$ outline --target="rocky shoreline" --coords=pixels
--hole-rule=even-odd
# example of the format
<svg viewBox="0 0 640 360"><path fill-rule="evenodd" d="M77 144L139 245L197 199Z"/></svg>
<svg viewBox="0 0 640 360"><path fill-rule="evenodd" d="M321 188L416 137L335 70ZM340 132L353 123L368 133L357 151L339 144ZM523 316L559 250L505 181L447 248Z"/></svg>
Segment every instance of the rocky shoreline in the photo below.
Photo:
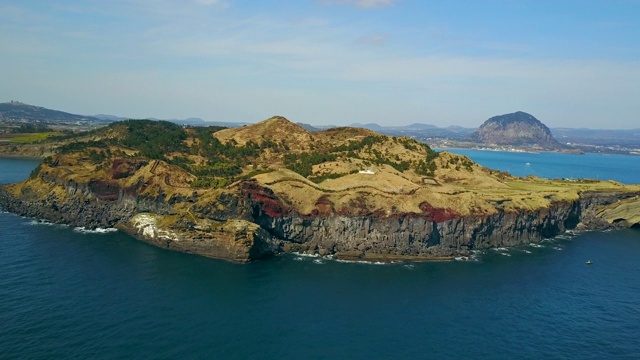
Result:
<svg viewBox="0 0 640 360"><path fill-rule="evenodd" d="M30 187L22 187L20 196L16 196L0 186L0 207L16 214L89 229L115 227L139 239L163 248L238 262L244 262L269 257L279 252L315 254L353 261L415 261L451 259L457 256L468 256L471 251L511 246L540 241L560 234L570 229L591 230L631 226L623 221L609 222L598 216L600 209L625 199L637 197L640 193L582 193L578 201L553 203L550 207L533 211L501 212L492 215L458 216L437 221L425 214L411 214L347 216L332 213L320 216L273 210L275 205L254 193L226 194L223 199L227 212L215 213L201 209L198 215L207 225L182 220L169 226L162 225L167 217L177 216L171 205L187 199L172 199L126 194L121 188L114 199L101 200L89 184L43 178L51 186L63 187L66 201L60 201L59 195L39 199L29 194ZM248 180L250 187L256 184Z"/></svg>

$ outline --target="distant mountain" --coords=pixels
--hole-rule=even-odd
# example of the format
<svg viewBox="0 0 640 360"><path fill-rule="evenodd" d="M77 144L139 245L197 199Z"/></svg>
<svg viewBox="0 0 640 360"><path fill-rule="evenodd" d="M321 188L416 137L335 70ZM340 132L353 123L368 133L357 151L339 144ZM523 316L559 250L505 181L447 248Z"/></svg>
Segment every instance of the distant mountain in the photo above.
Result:
<svg viewBox="0 0 640 360"><path fill-rule="evenodd" d="M403 126L403 127L407 129L422 129L420 130L429 129L437 129L438 127L434 125L430 124L428 124L414 123L409 125Z"/></svg>
<svg viewBox="0 0 640 360"><path fill-rule="evenodd" d="M445 130L457 134L465 135L469 135L473 133L476 129L477 128L467 128L460 126L456 125L453 125L446 127Z"/></svg>
<svg viewBox="0 0 640 360"><path fill-rule="evenodd" d="M376 131L383 129L383 127L375 123L369 123L365 124L357 123L353 123L348 126L353 127L363 128Z"/></svg>
<svg viewBox="0 0 640 360"><path fill-rule="evenodd" d="M321 129L313 126L309 124L298 122L296 124L308 131L313 132L321 131Z"/></svg>
<svg viewBox="0 0 640 360"><path fill-rule="evenodd" d="M635 149L640 149L640 128L632 129L590 129L580 128L576 129L570 128L552 128L551 131L555 138L562 143L569 143L572 145L586 144L609 147L614 146L625 147Z"/></svg>
<svg viewBox="0 0 640 360"><path fill-rule="evenodd" d="M209 124L204 120L200 118L199 118L191 117L193 118L181 119L172 119L166 120L180 125L184 125L203 126L208 126ZM164 120L162 119L151 119L154 120Z"/></svg>
<svg viewBox="0 0 640 360"><path fill-rule="evenodd" d="M127 120L129 118L117 116L105 114L99 114L97 115L93 115L92 117L102 120L111 122Z"/></svg>
<svg viewBox="0 0 640 360"><path fill-rule="evenodd" d="M480 128L469 136L469 140L476 142L487 144L523 146L535 146L546 149L558 149L562 147L553 136L549 128L533 116L524 112L519 111L514 113L497 116L492 117L483 123Z"/></svg>
<svg viewBox="0 0 640 360"><path fill-rule="evenodd" d="M36 123L61 124L96 123L102 123L106 121L90 116L73 114L56 110L47 109L47 108L30 105L15 101L4 103L0 103L0 120L21 122Z"/></svg>

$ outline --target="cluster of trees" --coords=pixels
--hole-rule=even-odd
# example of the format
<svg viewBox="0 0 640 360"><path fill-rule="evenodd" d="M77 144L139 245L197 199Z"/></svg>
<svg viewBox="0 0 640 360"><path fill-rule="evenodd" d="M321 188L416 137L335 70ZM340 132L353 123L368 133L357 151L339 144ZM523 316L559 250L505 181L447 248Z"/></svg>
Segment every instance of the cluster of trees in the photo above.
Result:
<svg viewBox="0 0 640 360"><path fill-rule="evenodd" d="M186 152L188 149L184 142L186 138L183 128L179 125L166 121L138 120L127 120L119 124L127 126L127 132L121 142L124 146L138 150L142 156L152 159L167 160L164 154L172 152Z"/></svg>
<svg viewBox="0 0 640 360"><path fill-rule="evenodd" d="M202 176L189 183L193 187L204 187L221 188L226 186L232 183L234 181L229 178L220 177Z"/></svg>
<svg viewBox="0 0 640 360"><path fill-rule="evenodd" d="M305 177L311 176L313 166L321 163L331 161L335 161L337 157L333 154L328 153L310 152L312 153L290 154L285 154L284 159L284 164L287 168L292 170L296 172Z"/></svg>
<svg viewBox="0 0 640 360"><path fill-rule="evenodd" d="M34 124L28 123L26 124L22 124L18 127L11 130L12 133L33 133L52 132L53 130L47 126L43 124Z"/></svg>
<svg viewBox="0 0 640 360"><path fill-rule="evenodd" d="M366 147L370 148L376 144L380 144L384 142L385 138L384 136L370 135L365 137L359 141L350 141L346 144L339 145L330 149L329 152L353 152L361 150Z"/></svg>
<svg viewBox="0 0 640 360"><path fill-rule="evenodd" d="M438 157L439 153L426 146L427 150L426 159L418 161L417 165L415 166L415 170L416 174L420 175L429 176L434 176L437 166L434 160Z"/></svg>
<svg viewBox="0 0 640 360"><path fill-rule="evenodd" d="M358 172L360 170L353 170L348 173L330 173L324 174L310 178L310 180L316 183L320 183L324 181L324 180L333 179L339 178L348 174L354 174Z"/></svg>
<svg viewBox="0 0 640 360"><path fill-rule="evenodd" d="M236 164L227 162L218 162L214 163L211 163L208 165L190 166L190 170L194 175L201 176L207 176L222 177L231 178L242 173L241 167Z"/></svg>
<svg viewBox="0 0 640 360"><path fill-rule="evenodd" d="M109 144L105 141L100 140L100 141L73 142L64 145L57 148L58 153L62 154L74 152L83 151L88 148L108 148Z"/></svg>
<svg viewBox="0 0 640 360"><path fill-rule="evenodd" d="M102 162L106 159L111 156L111 152L110 151L107 147L106 151L91 149L88 152L89 159L92 163L97 164Z"/></svg>
<svg viewBox="0 0 640 360"><path fill-rule="evenodd" d="M473 171L473 162L469 159L456 156L451 158L450 158L448 162L444 165L445 168L449 168L451 166L455 166L455 170L460 170L462 166L463 167L468 171Z"/></svg>
<svg viewBox="0 0 640 360"><path fill-rule="evenodd" d="M251 141L242 146L238 146L237 142L234 139L224 144L212 135L212 134L224 128L212 126L213 127L194 128L193 130L196 132L197 144L191 148L191 153L200 155L206 158L212 163L228 162L236 164L240 166L245 166L260 155L261 146Z"/></svg>

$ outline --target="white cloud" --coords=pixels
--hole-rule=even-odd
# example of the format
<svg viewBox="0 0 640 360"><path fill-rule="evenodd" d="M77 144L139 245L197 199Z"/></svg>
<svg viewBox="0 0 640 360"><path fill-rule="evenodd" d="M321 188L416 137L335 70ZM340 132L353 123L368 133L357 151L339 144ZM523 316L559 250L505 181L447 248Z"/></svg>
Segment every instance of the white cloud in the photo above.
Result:
<svg viewBox="0 0 640 360"><path fill-rule="evenodd" d="M385 44L389 38L388 35L371 35L367 36L364 36L360 37L355 40L356 44L374 46L380 46Z"/></svg>
<svg viewBox="0 0 640 360"><path fill-rule="evenodd" d="M492 115L519 110L530 112L553 127L562 119L566 126L593 126L612 116L626 123L638 123L633 117L640 112L640 61L555 60L530 57L531 49L500 42L475 44L495 51L482 51L490 56L452 54L439 49L438 44L455 41L428 27L429 34L378 27L364 18L346 22L316 14L295 14L251 13L239 16L232 11L218 11L226 2L219 0L192 0L187 3L170 0L115 0L110 7L86 5L80 9L88 15L100 15L114 21L77 27L47 16L45 11L27 11L17 7L0 7L0 47L3 51L0 68L4 69L0 98L25 100L37 96L34 104L89 114L107 112L129 116L181 117L198 116L211 120L256 121L278 113L297 121L326 123L326 118L341 124L352 122L407 123L429 119L440 120L439 125L459 124L475 127ZM394 5L395 1L329 0L325 4L344 4L362 8ZM571 124L572 119L583 123Z"/></svg>
<svg viewBox="0 0 640 360"><path fill-rule="evenodd" d="M320 0L320 2L326 5L345 4L349 4L358 8L366 9L373 8L378 8L391 6L395 4L397 0Z"/></svg>
<svg viewBox="0 0 640 360"><path fill-rule="evenodd" d="M224 7L228 6L228 3L226 1L222 0L193 0L196 4L203 5L213 5L224 6Z"/></svg>

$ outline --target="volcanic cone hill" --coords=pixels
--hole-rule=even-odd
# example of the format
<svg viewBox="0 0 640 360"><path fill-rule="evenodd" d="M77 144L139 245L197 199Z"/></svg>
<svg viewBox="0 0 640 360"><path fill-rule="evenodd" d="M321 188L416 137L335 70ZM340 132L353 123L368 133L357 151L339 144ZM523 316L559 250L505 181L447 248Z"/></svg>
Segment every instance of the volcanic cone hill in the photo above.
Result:
<svg viewBox="0 0 640 360"><path fill-rule="evenodd" d="M552 135L548 127L533 116L524 112L518 112L492 117L483 123L480 128L468 137L472 141L486 144L499 145L528 146L551 150L562 148Z"/></svg>
<svg viewBox="0 0 640 360"><path fill-rule="evenodd" d="M460 155L434 151L426 145L406 137L393 137L358 128L336 128L312 133L280 116L252 125L231 129L216 127L184 127L164 121L132 120L114 123L106 127L52 144L48 155L27 181L0 188L0 207L21 214L84 227L117 227L143 240L161 247L242 262L269 256L281 252L301 252L334 256L345 259L386 261L432 259L466 255L471 250L537 241L575 227L589 228L633 225L637 218L628 210L637 208L640 186L586 180L574 181L522 178L485 168Z"/></svg>

